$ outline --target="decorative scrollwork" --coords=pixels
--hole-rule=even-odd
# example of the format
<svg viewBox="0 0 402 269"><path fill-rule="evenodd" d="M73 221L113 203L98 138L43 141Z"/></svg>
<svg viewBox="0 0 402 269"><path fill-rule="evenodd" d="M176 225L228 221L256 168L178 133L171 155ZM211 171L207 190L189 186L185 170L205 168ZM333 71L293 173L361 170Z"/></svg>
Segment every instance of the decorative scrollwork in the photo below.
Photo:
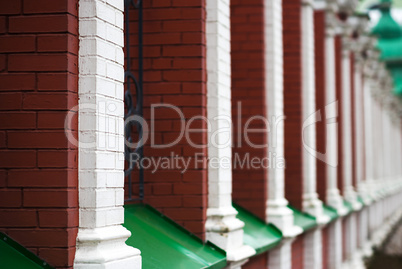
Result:
<svg viewBox="0 0 402 269"><path fill-rule="evenodd" d="M130 162L132 153L136 155L138 160L143 159L143 147L141 142L143 137L142 123L141 121L143 114L143 87L142 78L143 74L142 37L142 0L125 0L125 58L126 62L125 67L125 84L126 90L124 95L125 113L124 117L125 121L125 128L124 133L126 141L124 154L126 163L125 176L128 183L128 197L126 201L143 200L144 194L144 183L143 168L138 165L139 188L138 197L133 199L133 181L132 183L133 172L135 168ZM131 70L130 41L130 8L133 7L138 11L138 74L137 79L134 75ZM131 147L134 142L132 138L134 128L136 129L138 140L136 149ZM135 94L135 98L133 98L133 89Z"/></svg>

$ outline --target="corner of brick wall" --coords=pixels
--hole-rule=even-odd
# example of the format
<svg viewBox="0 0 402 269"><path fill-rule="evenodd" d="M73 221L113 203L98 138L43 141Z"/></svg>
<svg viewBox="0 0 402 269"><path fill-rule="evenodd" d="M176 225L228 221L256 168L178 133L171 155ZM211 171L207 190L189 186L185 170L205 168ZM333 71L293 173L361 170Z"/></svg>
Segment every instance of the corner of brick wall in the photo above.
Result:
<svg viewBox="0 0 402 269"><path fill-rule="evenodd" d="M325 74L325 29L326 25L325 18L325 10L314 11L315 49L315 77L316 89L315 93L316 103L316 110L321 112L321 121L316 122L316 148L318 152L325 153L326 151L326 135L325 108L326 104L325 99L325 89L326 85ZM326 199L327 182L326 175L326 163L317 159L317 191L320 200L325 201Z"/></svg>
<svg viewBox="0 0 402 269"><path fill-rule="evenodd" d="M77 104L77 65L78 43L77 1L72 0L50 1L43 0L31 1L14 0L0 2L0 220L0 230L6 233L56 268L72 268L75 250L75 243L78 226L77 165L77 148L68 142L64 133L64 120L68 110ZM72 125L73 134L77 132L77 122L75 118Z"/></svg>
<svg viewBox="0 0 402 269"><path fill-rule="evenodd" d="M150 125L151 105L156 104L170 104L178 107L184 115L187 124L190 118L196 116L206 116L206 54L205 31L205 0L199 0L143 1L143 64L144 117ZM162 149L152 148L149 141L144 147L144 157L169 157L173 154L187 158L191 157L190 169L184 173L179 169L168 169L158 170L153 173L151 169L146 169L144 174L145 188L145 197L144 202L150 204L187 229L201 238L205 237L205 227L207 203L207 168L194 162L194 157L196 153L207 156L207 149L197 149L191 146L184 138L172 147ZM181 121L177 112L167 108L156 108L153 133L156 144L166 144L175 140L180 134ZM133 69L137 69L137 14L134 10L131 17L130 28L132 64ZM207 134L203 133L190 133L190 139L196 144L207 144ZM194 120L190 128L206 128L205 122L201 120ZM138 193L138 176L134 171L133 176L133 193Z"/></svg>
<svg viewBox="0 0 402 269"><path fill-rule="evenodd" d="M246 142L244 129L248 120L254 116L266 117L265 91L264 34L264 4L262 0L257 1L231 1L231 46L232 76L232 117L234 126L233 143L233 147L232 151L234 164L233 173L233 200L237 203L258 216L262 219L265 219L265 208L267 197L267 170L262 168L257 169L252 167L241 167L241 163L245 160L252 160L253 158L264 159L267 155L266 148L256 148ZM247 137L252 144L262 145L267 143L267 136L265 132L260 132L256 133L248 133ZM267 128L261 119L251 120L248 128L253 129L262 129ZM242 109L237 109L239 104ZM242 123L238 125L238 119Z"/></svg>
<svg viewBox="0 0 402 269"><path fill-rule="evenodd" d="M283 1L283 30L284 62L284 98L285 126L285 157L286 161L285 180L285 196L291 205L295 206L300 210L302 207L302 194L303 190L302 179L302 124L302 77L301 70L302 66L301 51L301 43L302 39L301 26L301 2L297 0Z"/></svg>

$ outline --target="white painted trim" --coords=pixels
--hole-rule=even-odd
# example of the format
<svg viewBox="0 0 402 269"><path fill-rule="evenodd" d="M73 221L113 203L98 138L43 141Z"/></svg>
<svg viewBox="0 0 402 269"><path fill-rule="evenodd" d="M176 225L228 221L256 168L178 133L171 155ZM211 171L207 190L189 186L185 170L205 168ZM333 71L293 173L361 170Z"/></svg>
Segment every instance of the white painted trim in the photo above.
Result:
<svg viewBox="0 0 402 269"><path fill-rule="evenodd" d="M352 182L352 175L353 177L352 168L353 161L352 156L352 131L351 86L351 52L349 46L350 41L348 36L344 36L343 39L342 64L342 113L343 117L342 122L342 132L343 142L342 146L343 150L343 154L340 158L343 164L343 168L342 173L343 174L344 194L345 199L349 201L352 205L355 210L359 210L362 206L357 200L357 195L354 189Z"/></svg>
<svg viewBox="0 0 402 269"><path fill-rule="evenodd" d="M337 102L336 95L336 80L335 57L335 40L334 36L335 32L333 29L336 24L335 19L335 15L332 11L327 11L325 20L326 20L325 52L325 87L326 125L325 123L326 129L327 143L326 156L329 161L326 165L327 194L326 199L327 204L336 209L338 214L342 216L346 214L347 210L344 205L340 192L337 186L337 167L332 165L338 162L338 123L330 123L333 121L333 117L338 117L338 106L332 105Z"/></svg>
<svg viewBox="0 0 402 269"><path fill-rule="evenodd" d="M342 227L342 218L338 218L338 219L334 221L335 222L329 224L328 231L329 235L328 240L328 254L327 267L330 269L339 269L342 263L343 234Z"/></svg>
<svg viewBox="0 0 402 269"><path fill-rule="evenodd" d="M79 137L79 229L77 239L77 246L74 264L74 268L93 268L106 269L141 268L141 260L140 251L124 244L131 233L121 225L124 221L124 158L123 154L124 146L123 119L124 115L123 94L124 70L123 39L123 14L124 4L123 0L114 1L96 0L79 0ZM93 145L88 146L87 141L94 141Z"/></svg>
<svg viewBox="0 0 402 269"><path fill-rule="evenodd" d="M280 245L273 249L268 252L268 268L271 269L291 269L292 267L292 250L291 246L294 239L285 239L281 241Z"/></svg>
<svg viewBox="0 0 402 269"><path fill-rule="evenodd" d="M271 124L271 129L268 133L268 156L275 156L278 158L284 158L284 120L280 118L284 115L283 78L283 51L282 28L282 0L264 0L264 27L265 49L265 79L266 103L268 120ZM285 197L284 190L284 168L273 167L268 169L268 199L266 205L266 221L275 224L282 232L285 237L292 237L302 232L301 228L294 225L293 212L287 208L288 202Z"/></svg>
<svg viewBox="0 0 402 269"><path fill-rule="evenodd" d="M315 269L321 269L323 264L322 259L322 231L321 227L318 227L311 231L307 232L304 236L304 268Z"/></svg>
<svg viewBox="0 0 402 269"><path fill-rule="evenodd" d="M211 124L208 137L209 146L208 151L209 158L213 157L231 159L231 121L217 120L214 117L219 117L231 120L231 68L230 45L230 0L206 0L206 13L207 17L206 24L207 62L207 115L209 121L217 124ZM237 267L249 257L255 254L255 250L249 246L243 245L243 229L244 223L236 218L237 212L232 206L231 191L232 193L232 172L231 167L227 168L220 166L218 168L208 167L208 203L206 227L206 239L210 241L226 251L227 255L227 261L236 263L231 265ZM216 137L209 136L221 128L228 128L228 132L218 132ZM219 145L212 143L211 139L218 141Z"/></svg>
<svg viewBox="0 0 402 269"><path fill-rule="evenodd" d="M301 55L302 59L302 108L302 118L304 122L315 113L315 89L314 46L314 23L313 8L310 1L302 1L301 14L301 33L302 39L301 43L302 47ZM322 224L329 222L329 217L323 214L322 203L318 198L316 191L316 158L308 151L307 147L314 149L316 148L316 129L315 124L308 125L302 132L305 145L302 148L303 153L302 157L303 203L303 211L307 212L316 217L318 223Z"/></svg>

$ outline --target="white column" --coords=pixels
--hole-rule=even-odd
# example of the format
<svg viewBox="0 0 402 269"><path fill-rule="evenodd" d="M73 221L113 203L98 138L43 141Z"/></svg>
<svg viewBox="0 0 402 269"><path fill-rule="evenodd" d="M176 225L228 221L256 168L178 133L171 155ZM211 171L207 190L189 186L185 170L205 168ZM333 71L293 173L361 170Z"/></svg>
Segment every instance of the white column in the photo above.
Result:
<svg viewBox="0 0 402 269"><path fill-rule="evenodd" d="M77 247L74 264L74 268L141 268L141 260L140 251L124 244L131 233L121 225L124 221L124 158L123 153L124 147L123 118L124 114L123 93L124 72L123 37L123 13L124 7L123 0L108 2L100 0L79 0L79 133L79 229L77 239Z"/></svg>
<svg viewBox="0 0 402 269"><path fill-rule="evenodd" d="M230 11L229 0L206 0L207 15L206 30L207 54L207 113L209 122L208 145L208 157L223 160L231 160L232 156L231 147L231 72L230 49ZM208 167L208 203L206 227L206 239L210 241L226 251L228 261L232 263L231 268L239 267L247 258L255 254L255 250L248 246L243 245L243 229L244 223L236 218L237 212L232 206L231 191L232 193L232 172L231 167L227 167L223 165Z"/></svg>
<svg viewBox="0 0 402 269"><path fill-rule="evenodd" d="M313 269L321 269L322 267L322 232L321 228L317 228L305 234L304 243L304 268Z"/></svg>
<svg viewBox="0 0 402 269"><path fill-rule="evenodd" d="M267 111L268 119L270 123L270 132L268 132L269 141L268 146L268 156L277 156L274 158L284 158L284 121L283 76L283 51L282 28L282 0L264 0L264 23L265 53L265 83ZM266 208L266 221L274 224L280 229L285 237L292 237L302 232L301 228L294 225L293 212L287 208L288 202L285 198L284 191L284 168L280 167L272 167L268 169L268 198Z"/></svg>
<svg viewBox="0 0 402 269"><path fill-rule="evenodd" d="M350 41L348 36L343 36L342 61L342 109L341 107L343 118L342 120L343 154L340 159L343 165L342 175L343 173L344 195L345 199L349 201L354 209L357 210L361 208L361 204L357 200L357 195L354 189L352 181L352 167L353 163L352 152L352 133L351 98L351 70L350 45Z"/></svg>
<svg viewBox="0 0 402 269"><path fill-rule="evenodd" d="M328 269L337 269L341 268L342 260L342 239L343 235L342 230L342 219L340 218L328 225L331 225L327 228L329 229L329 233L328 246L329 250L328 261Z"/></svg>
<svg viewBox="0 0 402 269"><path fill-rule="evenodd" d="M372 114L373 116L373 111L371 87L372 81L370 68L367 66L365 66L365 74L363 87L364 113L364 135L365 139L364 143L365 151L365 163L366 187L368 192L371 197L372 195L372 186L374 178L374 162L373 158L374 154L373 137L373 125L372 123L373 119Z"/></svg>
<svg viewBox="0 0 402 269"><path fill-rule="evenodd" d="M282 0L264 0L264 27L265 49L265 82L267 113L270 126L268 149L268 153L277 158L284 158L284 120L282 117L284 113L283 84L283 55L282 22ZM288 203L285 197L284 190L284 168L276 167L268 168L268 198L266 206L266 222L275 224L282 232L285 239L278 247L268 252L269 269L291 269L291 245L294 237L302 232L302 229L294 224L293 212L287 207Z"/></svg>
<svg viewBox="0 0 402 269"><path fill-rule="evenodd" d="M348 259L352 259L353 255L355 254L357 243L357 232L356 227L357 229L356 217L357 213L353 213L346 217L345 222L346 220L346 225L344 233L346 233L345 239L346 239L345 247L346 257Z"/></svg>
<svg viewBox="0 0 402 269"><path fill-rule="evenodd" d="M303 173L302 177L303 181L303 211L304 211L316 217L318 224L327 223L330 219L325 215L323 214L322 203L318 198L318 195L316 191L316 157L312 154L311 149L315 149L316 141L316 130L314 120L315 122L315 80L314 57L314 27L313 4L312 0L302 0L301 18L302 50L302 101L303 107L302 116L304 121L303 126L303 154L302 159Z"/></svg>
<svg viewBox="0 0 402 269"><path fill-rule="evenodd" d="M338 163L338 133L337 135L338 128L337 123L333 121L338 117L338 103L336 98L335 59L335 41L334 37L335 33L336 21L337 19L335 14L332 10L326 11L326 25L325 48L325 94L326 116L326 133L327 137L326 150L327 160L326 169L327 191L326 203L336 209L339 215L346 215L347 210L344 206L340 192L337 186L337 168L336 164Z"/></svg>
<svg viewBox="0 0 402 269"><path fill-rule="evenodd" d="M364 134L363 130L364 126L363 107L363 94L368 94L363 91L362 78L363 72L362 59L357 55L355 55L354 83L354 105L355 109L354 113L355 119L355 124L354 128L355 136L355 140L356 164L355 175L357 183L357 189L364 202L367 204L369 201L365 181L363 177L364 173L364 166L363 162L364 152ZM356 51L355 54L361 53L360 51Z"/></svg>
<svg viewBox="0 0 402 269"><path fill-rule="evenodd" d="M268 252L268 268L271 269L291 269L292 267L292 256L291 247L293 240L294 239L285 239L281 241L280 245L273 249Z"/></svg>

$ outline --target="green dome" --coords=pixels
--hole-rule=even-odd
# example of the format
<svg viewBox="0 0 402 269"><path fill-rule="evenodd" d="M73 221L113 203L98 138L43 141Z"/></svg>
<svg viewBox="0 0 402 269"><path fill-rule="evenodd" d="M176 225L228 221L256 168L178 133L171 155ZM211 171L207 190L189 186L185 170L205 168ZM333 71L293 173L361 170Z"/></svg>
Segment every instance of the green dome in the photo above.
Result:
<svg viewBox="0 0 402 269"><path fill-rule="evenodd" d="M382 0L380 4L376 7L381 10L381 17L379 21L376 26L372 29L372 33L377 36L381 39L391 39L398 38L402 36L402 31L401 27L392 17L390 13L391 1L389 0Z"/></svg>
<svg viewBox="0 0 402 269"><path fill-rule="evenodd" d="M393 19L390 13L392 2L391 0L381 0L381 2L371 8L380 9L381 13L381 17L376 26L371 30L372 34L378 37L377 48L381 50L381 54L380 58L386 63L389 70L393 78L394 86L393 91L395 95L402 96L402 29L400 25Z"/></svg>
<svg viewBox="0 0 402 269"><path fill-rule="evenodd" d="M402 38L399 38L395 39L379 39L377 44L377 48L381 50L381 54L380 58L383 60L390 60L401 59L402 57Z"/></svg>

